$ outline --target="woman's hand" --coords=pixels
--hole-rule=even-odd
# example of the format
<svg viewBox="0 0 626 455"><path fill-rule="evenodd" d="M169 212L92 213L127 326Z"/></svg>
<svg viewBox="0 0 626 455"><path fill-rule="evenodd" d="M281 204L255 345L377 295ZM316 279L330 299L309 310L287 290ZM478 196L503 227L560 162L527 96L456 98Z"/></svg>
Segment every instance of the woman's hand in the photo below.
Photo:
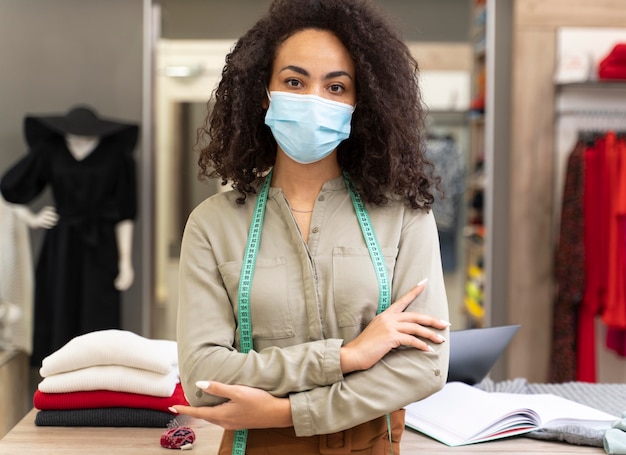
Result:
<svg viewBox="0 0 626 455"><path fill-rule="evenodd" d="M400 346L407 346L426 351L433 351L425 340L429 340L438 344L444 342L445 338L426 327L432 327L438 329L445 329L450 323L420 313L404 311L408 306L423 290L426 286L426 282L422 282L393 303L384 311L375 317L359 336L341 348L340 356L342 372L346 374L355 371L368 369L380 360L391 350Z"/></svg>
<svg viewBox="0 0 626 455"><path fill-rule="evenodd" d="M178 413L207 421L220 426L228 430L263 428L276 428L293 426L290 403L288 398L278 398L261 389L237 385L229 385L217 382L200 381L195 384L205 392L215 396L227 398L230 400L220 405L208 407L174 406L170 409Z"/></svg>

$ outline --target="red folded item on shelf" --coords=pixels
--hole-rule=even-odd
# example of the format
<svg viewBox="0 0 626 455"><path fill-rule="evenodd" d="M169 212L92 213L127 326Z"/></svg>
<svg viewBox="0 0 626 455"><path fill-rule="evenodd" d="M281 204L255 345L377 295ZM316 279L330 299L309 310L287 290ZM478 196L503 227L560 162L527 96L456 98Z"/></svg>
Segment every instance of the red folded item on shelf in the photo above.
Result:
<svg viewBox="0 0 626 455"><path fill-rule="evenodd" d="M626 43L618 43L613 48L608 55L599 62L598 69L598 75L599 79L612 80L617 79L622 80L620 79L626 80Z"/></svg>
<svg viewBox="0 0 626 455"><path fill-rule="evenodd" d="M47 393L37 390L34 395L33 403L35 408L41 410L58 410L81 409L110 408L122 407L129 408L139 408L156 410L172 413L167 409L174 405L188 405L181 384L178 383L171 397L163 397L105 390L71 392L65 393Z"/></svg>

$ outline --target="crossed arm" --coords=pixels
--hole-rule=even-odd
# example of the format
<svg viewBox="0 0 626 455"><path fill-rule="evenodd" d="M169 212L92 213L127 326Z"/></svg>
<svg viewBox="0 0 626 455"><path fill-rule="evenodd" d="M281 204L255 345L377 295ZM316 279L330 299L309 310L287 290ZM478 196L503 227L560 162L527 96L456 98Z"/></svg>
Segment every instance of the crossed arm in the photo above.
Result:
<svg viewBox="0 0 626 455"><path fill-rule="evenodd" d="M405 311L408 306L425 288L426 283L420 283L393 303L388 309L376 316L360 335L350 342L341 347L340 354L341 371L344 375L352 372L366 370L372 367L393 349L403 346L429 352L432 348L425 340L438 344L446 341L443 337L428 327L443 330L450 324L444 321L415 312ZM203 391L212 395L225 398L225 402L216 406L174 406L171 410L175 412L206 420L229 430L248 428L273 428L294 426L289 398L276 397L261 389L238 385L229 385L218 382L199 381L196 386Z"/></svg>

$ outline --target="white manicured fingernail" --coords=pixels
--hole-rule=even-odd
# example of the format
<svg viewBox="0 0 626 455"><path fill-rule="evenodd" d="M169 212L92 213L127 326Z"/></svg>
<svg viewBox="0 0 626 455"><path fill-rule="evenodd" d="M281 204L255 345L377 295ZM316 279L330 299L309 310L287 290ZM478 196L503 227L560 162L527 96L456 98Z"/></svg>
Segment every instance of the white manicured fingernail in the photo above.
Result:
<svg viewBox="0 0 626 455"><path fill-rule="evenodd" d="M198 381L194 384L200 389L205 390L209 388L210 386L210 382L208 381Z"/></svg>
<svg viewBox="0 0 626 455"><path fill-rule="evenodd" d="M441 342L445 342L446 340L446 338L441 335L438 334L438 338L439 338Z"/></svg>
<svg viewBox="0 0 626 455"><path fill-rule="evenodd" d="M429 352L435 352L433 348L431 347L433 346L428 345L428 348Z"/></svg>
<svg viewBox="0 0 626 455"><path fill-rule="evenodd" d="M426 284L428 280L428 278L425 278L419 282L418 283L417 285L418 287Z"/></svg>
<svg viewBox="0 0 626 455"><path fill-rule="evenodd" d="M172 407L168 407L168 410L172 413L177 414L179 413L176 409Z"/></svg>
<svg viewBox="0 0 626 455"><path fill-rule="evenodd" d="M445 320L442 319L439 321L449 327L451 326L451 323Z"/></svg>

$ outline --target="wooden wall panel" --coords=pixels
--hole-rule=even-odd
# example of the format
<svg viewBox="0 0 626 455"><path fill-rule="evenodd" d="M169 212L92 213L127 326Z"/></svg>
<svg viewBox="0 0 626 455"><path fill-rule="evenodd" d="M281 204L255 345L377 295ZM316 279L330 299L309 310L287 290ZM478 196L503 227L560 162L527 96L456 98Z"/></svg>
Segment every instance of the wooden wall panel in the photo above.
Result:
<svg viewBox="0 0 626 455"><path fill-rule="evenodd" d="M549 352L552 291L552 223L553 200L552 196L553 166L552 162L553 140L552 130L554 90L551 80L555 49L555 31L519 31L515 38L515 60L529 63L514 65L513 72L512 115L511 174L510 237L511 241L509 298L511 303L509 314L510 320L523 324L509 351L508 373L509 377L525 377L533 382L542 381L546 374Z"/></svg>
<svg viewBox="0 0 626 455"><path fill-rule="evenodd" d="M520 26L541 26L552 29L558 26L615 27L624 27L626 23L626 3L622 0L515 0L516 4L516 24Z"/></svg>

